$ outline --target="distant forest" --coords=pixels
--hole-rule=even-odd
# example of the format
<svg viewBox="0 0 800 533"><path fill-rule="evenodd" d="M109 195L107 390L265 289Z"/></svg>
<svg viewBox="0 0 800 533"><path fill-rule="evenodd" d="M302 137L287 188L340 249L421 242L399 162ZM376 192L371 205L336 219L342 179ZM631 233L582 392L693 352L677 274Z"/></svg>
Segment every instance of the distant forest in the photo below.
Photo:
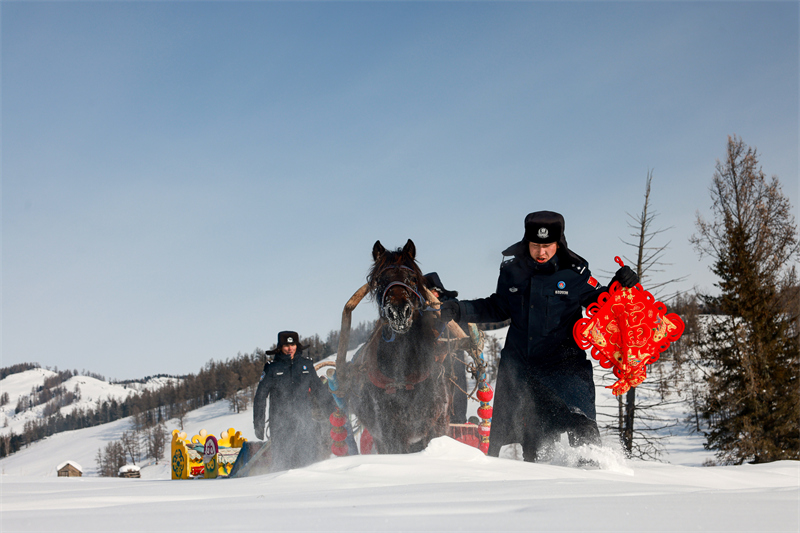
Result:
<svg viewBox="0 0 800 533"><path fill-rule="evenodd" d="M264 350L257 348L251 353L240 354L225 361L208 361L198 373L183 376L148 376L140 380L114 381L119 384L141 383L156 377L174 378L158 389L138 392L121 401L112 398L102 399L98 398L92 407L76 408L64 416L60 409L81 399L78 386L70 392L62 384L76 375L87 375L105 381L104 377L91 373L55 369L56 375L46 379L43 384L17 400L15 414L45 404L42 417L26 422L21 434L10 433L0 436L0 457L5 457L34 442L56 433L99 425L134 415L136 428L152 428L168 420L178 418L183 425L183 418L187 412L220 400L228 400L233 411L239 412L247 409L265 364L271 360ZM337 351L340 331L331 331L324 342L318 335L299 339L306 348L304 354L315 362ZM361 322L352 328L349 349L354 348L368 339L377 321ZM40 367L38 363L23 363L0 369L0 378ZM10 402L6 392L0 399L0 406ZM277 346L273 344L268 350L272 350Z"/></svg>

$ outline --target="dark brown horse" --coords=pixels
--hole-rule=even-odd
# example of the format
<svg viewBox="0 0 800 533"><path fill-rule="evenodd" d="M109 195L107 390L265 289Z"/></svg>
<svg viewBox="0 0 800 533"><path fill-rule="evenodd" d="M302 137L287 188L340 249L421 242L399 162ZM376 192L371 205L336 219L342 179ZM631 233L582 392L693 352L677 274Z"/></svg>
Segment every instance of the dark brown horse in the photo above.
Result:
<svg viewBox="0 0 800 533"><path fill-rule="evenodd" d="M415 260L416 249L410 238L402 249L388 251L377 240L372 252L374 262L361 295L368 290L378 305L381 319L371 338L346 371L348 408L370 433L379 453L408 453L424 449L430 440L447 433L449 422L450 389L443 362L447 349L437 348L437 339L442 328L438 321L438 303L424 285L424 278Z"/></svg>

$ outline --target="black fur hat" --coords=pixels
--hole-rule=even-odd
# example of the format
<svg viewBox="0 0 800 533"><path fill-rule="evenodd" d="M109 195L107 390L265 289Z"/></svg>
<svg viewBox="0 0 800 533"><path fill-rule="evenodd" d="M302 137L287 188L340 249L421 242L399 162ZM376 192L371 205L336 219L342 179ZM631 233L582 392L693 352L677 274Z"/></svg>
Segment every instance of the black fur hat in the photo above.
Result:
<svg viewBox="0 0 800 533"><path fill-rule="evenodd" d="M562 264L577 266L586 263L586 260L568 248L564 232L564 217L559 213L547 211L539 211L528 214L525 218L525 234L522 240L512 245L502 252L503 256L529 257L529 242L548 244L554 242L558 242L558 249L557 254L563 262Z"/></svg>
<svg viewBox="0 0 800 533"><path fill-rule="evenodd" d="M558 213L549 211L538 211L527 215L525 219L525 230L524 239L529 242L543 244L556 243L560 243L564 232L565 223L562 215Z"/></svg>
<svg viewBox="0 0 800 533"><path fill-rule="evenodd" d="M439 294L439 299L455 299L458 295L458 291L449 291L445 289L439 277L438 273L432 272L424 276L427 287L431 290L436 290Z"/></svg>
<svg viewBox="0 0 800 533"><path fill-rule="evenodd" d="M303 351L305 347L300 343L299 336L296 331L282 331L278 333L277 348L274 350L264 352L267 354L274 355L281 352L281 347L284 345L296 344L298 353L299 352Z"/></svg>

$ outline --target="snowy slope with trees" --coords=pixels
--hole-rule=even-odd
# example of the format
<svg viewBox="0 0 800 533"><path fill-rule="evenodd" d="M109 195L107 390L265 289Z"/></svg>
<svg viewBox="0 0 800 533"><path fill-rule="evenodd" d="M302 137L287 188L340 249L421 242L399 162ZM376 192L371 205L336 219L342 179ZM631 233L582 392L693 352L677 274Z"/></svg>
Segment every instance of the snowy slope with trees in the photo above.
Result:
<svg viewBox="0 0 800 533"><path fill-rule="evenodd" d="M152 378L142 382L110 383L96 377L84 375L75 375L57 383L54 387L46 387L48 380L59 378L59 373L45 368L35 368L10 375L0 381L0 396L7 394L9 400L0 407L0 435L7 435L11 433L22 434L27 423L39 421L56 412L66 415L77 409L95 409L103 401L112 401L121 402L131 395L146 390L154 390L175 379L162 377Z"/></svg>

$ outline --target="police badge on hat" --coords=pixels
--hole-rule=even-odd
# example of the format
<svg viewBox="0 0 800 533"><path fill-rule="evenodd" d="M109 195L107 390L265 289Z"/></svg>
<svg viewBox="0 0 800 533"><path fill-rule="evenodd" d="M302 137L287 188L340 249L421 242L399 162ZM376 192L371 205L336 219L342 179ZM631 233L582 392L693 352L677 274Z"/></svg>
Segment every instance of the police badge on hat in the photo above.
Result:
<svg viewBox="0 0 800 533"><path fill-rule="evenodd" d="M298 353L302 351L306 348L299 342L299 334L295 331L282 331L278 333L277 343L276 344L277 348L273 350L265 351L266 354L271 355L276 355L281 351L281 347L285 345L296 345Z"/></svg>
<svg viewBox="0 0 800 533"><path fill-rule="evenodd" d="M563 232L564 226L563 216L557 213L548 211L538 211L527 215L525 219L525 233L524 238L529 242L541 244L549 244L560 240Z"/></svg>

